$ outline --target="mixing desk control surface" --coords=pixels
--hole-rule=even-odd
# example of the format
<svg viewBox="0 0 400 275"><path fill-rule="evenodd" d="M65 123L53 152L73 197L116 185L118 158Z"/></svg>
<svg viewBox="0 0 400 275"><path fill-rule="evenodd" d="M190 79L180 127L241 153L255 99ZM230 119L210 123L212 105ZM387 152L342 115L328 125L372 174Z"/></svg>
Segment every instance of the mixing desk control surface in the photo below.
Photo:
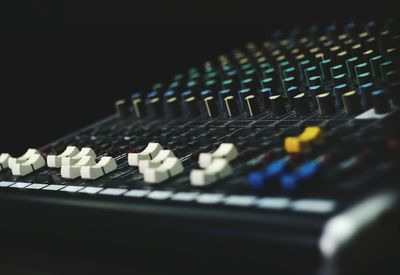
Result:
<svg viewBox="0 0 400 275"><path fill-rule="evenodd" d="M120 203L133 209L143 204L155 204L159 207L176 207L179 217L179 209L200 210L206 216L221 211L235 215L238 227L246 223L246 212L258 217L252 226L268 221L272 225L261 233L267 235L278 228L309 228L312 223L317 229L310 234L317 241L324 233L324 224L368 198L389 190L398 190L400 146L399 108L400 94L400 33L395 29L392 21L376 22L372 20L360 23L350 22L343 25L311 26L307 29L295 29L287 34L276 32L271 40L260 43L249 43L244 47L172 77L170 81L155 84L149 93L135 92L130 99L122 99L115 103L117 114L39 149L29 149L21 156L15 157L5 153L0 154L0 192L14 196L50 197L77 200ZM312 245L326 256L331 250L323 245L319 247L314 240ZM302 230L284 234L293 236L290 240L303 236ZM276 219L268 220L272 215L286 217L284 225ZM297 217L310 222L299 225Z"/></svg>

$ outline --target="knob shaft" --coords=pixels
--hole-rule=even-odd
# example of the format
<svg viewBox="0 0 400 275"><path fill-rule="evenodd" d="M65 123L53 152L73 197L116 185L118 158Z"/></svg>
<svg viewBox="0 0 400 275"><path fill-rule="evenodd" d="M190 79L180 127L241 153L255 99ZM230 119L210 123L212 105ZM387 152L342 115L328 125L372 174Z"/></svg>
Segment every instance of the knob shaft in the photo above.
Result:
<svg viewBox="0 0 400 275"><path fill-rule="evenodd" d="M334 101L332 95L329 93L323 93L316 96L318 107L321 115L324 116L330 115L334 113L335 111Z"/></svg>
<svg viewBox="0 0 400 275"><path fill-rule="evenodd" d="M208 96L203 99L203 100L208 117L212 118L218 116L218 109L216 101L214 97L212 96Z"/></svg>
<svg viewBox="0 0 400 275"><path fill-rule="evenodd" d="M156 117L162 117L164 113L163 110L162 102L160 98L158 97L154 97L150 99L148 103L149 103L150 111L151 109L151 114Z"/></svg>
<svg viewBox="0 0 400 275"><path fill-rule="evenodd" d="M360 99L358 95L355 91L350 91L348 92L347 92L342 95L342 99L344 107L344 109L347 115L354 115L360 113L361 109Z"/></svg>
<svg viewBox="0 0 400 275"><path fill-rule="evenodd" d="M269 98L271 105L271 109L273 113L274 116L279 116L283 115L287 113L286 109L284 105L284 99L279 95L272 95L274 96L270 96Z"/></svg>
<svg viewBox="0 0 400 275"><path fill-rule="evenodd" d="M181 107L180 103L177 99L177 97L171 97L166 100L166 106L167 112L170 117L177 117L181 116L182 112L181 111Z"/></svg>
<svg viewBox="0 0 400 275"><path fill-rule="evenodd" d="M390 112L391 108L387 97L383 90L377 90L373 92L372 93L372 101L374 109L377 114L383 114L389 112Z"/></svg>
<svg viewBox="0 0 400 275"><path fill-rule="evenodd" d="M118 99L115 103L115 108L116 106L117 113L120 118L125 118L129 116L130 114L129 108L127 102L123 99L119 100Z"/></svg>
<svg viewBox="0 0 400 275"><path fill-rule="evenodd" d="M224 98L224 104L226 112L228 116L228 117L232 117L237 115L239 114L239 110L237 105L236 102L235 98L232 96L228 96Z"/></svg>
<svg viewBox="0 0 400 275"><path fill-rule="evenodd" d="M260 112L258 104L255 96L253 95L250 95L246 96L244 100L245 100L246 112L249 117L252 117L258 115Z"/></svg>
<svg viewBox="0 0 400 275"><path fill-rule="evenodd" d="M193 96L190 97L185 99L185 104L187 112L190 117L195 117L199 115L200 114L198 105L197 104L196 98Z"/></svg>
<svg viewBox="0 0 400 275"><path fill-rule="evenodd" d="M144 102L139 93L136 93L131 96L132 106L133 104L133 110L137 118L142 118L146 116L146 106Z"/></svg>
<svg viewBox="0 0 400 275"><path fill-rule="evenodd" d="M308 114L310 112L310 108L305 93L301 93L293 97L293 102L295 110L297 116L300 116Z"/></svg>

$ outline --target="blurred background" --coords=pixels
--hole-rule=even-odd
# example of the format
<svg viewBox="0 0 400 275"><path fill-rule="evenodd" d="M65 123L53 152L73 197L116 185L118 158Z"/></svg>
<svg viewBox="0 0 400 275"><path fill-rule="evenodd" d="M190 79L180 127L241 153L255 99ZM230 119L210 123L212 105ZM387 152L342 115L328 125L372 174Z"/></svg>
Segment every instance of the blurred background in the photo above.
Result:
<svg viewBox="0 0 400 275"><path fill-rule="evenodd" d="M134 91L147 91L153 83L167 80L175 74L214 58L250 41L263 41L270 37L271 31L279 28L284 30L297 24L305 25L317 21L327 22L352 17L380 16L393 9L395 4L388 1L257 1L253 0L241 1L214 0L168 1L157 0L135 1L81 1L34 0L26 2L9 1L1 9L1 33L0 116L1 120L0 151L19 155L29 147L38 147L113 113L113 102L117 99L128 96Z"/></svg>

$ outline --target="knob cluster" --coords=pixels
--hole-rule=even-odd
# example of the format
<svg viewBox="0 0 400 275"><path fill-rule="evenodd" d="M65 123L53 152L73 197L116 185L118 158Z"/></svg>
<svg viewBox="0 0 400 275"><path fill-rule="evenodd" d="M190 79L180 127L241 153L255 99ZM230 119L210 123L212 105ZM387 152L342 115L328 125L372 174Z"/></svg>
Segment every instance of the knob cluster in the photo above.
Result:
<svg viewBox="0 0 400 275"><path fill-rule="evenodd" d="M232 53L219 56L216 61L207 61L203 66L190 68L187 72L175 75L168 82L154 84L148 93L134 93L131 97L131 102L120 100L116 102L117 115L124 120L133 114L137 118L173 118L201 116L211 118L221 117L234 118L241 115L256 119L262 112L271 113L276 118L291 112L298 117L306 116L317 110L321 116L330 116L340 111L350 116L356 115L373 107L377 113L388 112L392 104L399 104L398 93L394 92L399 85L399 35L393 30L370 20L364 23L352 22L343 25L331 24L324 29L317 26L312 26L287 33L281 32L271 40L260 44L250 43L243 49L236 49Z"/></svg>

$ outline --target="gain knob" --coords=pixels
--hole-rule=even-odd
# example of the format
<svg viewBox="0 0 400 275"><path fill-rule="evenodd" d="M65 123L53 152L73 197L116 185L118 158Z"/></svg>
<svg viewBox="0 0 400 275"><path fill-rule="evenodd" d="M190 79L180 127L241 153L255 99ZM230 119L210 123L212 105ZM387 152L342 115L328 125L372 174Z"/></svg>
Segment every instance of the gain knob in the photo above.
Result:
<svg viewBox="0 0 400 275"><path fill-rule="evenodd" d="M253 95L249 95L244 98L246 110L247 115L250 117L252 117L258 115L260 112L258 104L255 96Z"/></svg>
<svg viewBox="0 0 400 275"><path fill-rule="evenodd" d="M308 114L310 112L310 108L305 93L301 93L293 97L293 103L295 111L297 116L300 116Z"/></svg>
<svg viewBox="0 0 400 275"><path fill-rule="evenodd" d="M181 108L180 103L177 98L178 97L171 97L166 100L166 108L167 112L170 117L177 117L181 116Z"/></svg>
<svg viewBox="0 0 400 275"><path fill-rule="evenodd" d="M118 99L115 103L115 108L116 106L117 113L120 118L125 118L129 116L130 114L129 108L127 102L123 99L119 100Z"/></svg>
<svg viewBox="0 0 400 275"><path fill-rule="evenodd" d="M387 97L384 91L382 90L377 90L373 92L372 93L372 102L374 109L377 114L383 114L389 112L390 112L391 108Z"/></svg>
<svg viewBox="0 0 400 275"><path fill-rule="evenodd" d="M218 111L217 103L214 97L212 96L208 96L204 98L203 99L203 100L208 117L212 118L218 116L219 112Z"/></svg>
<svg viewBox="0 0 400 275"><path fill-rule="evenodd" d="M317 103L321 116L325 116L333 114L335 111L335 109L333 97L330 93L324 93L316 95Z"/></svg>
<svg viewBox="0 0 400 275"><path fill-rule="evenodd" d="M279 116L283 115L287 113L284 103L284 99L279 95L272 95L274 96L270 96L269 98L271 105L271 109L274 116Z"/></svg>
<svg viewBox="0 0 400 275"><path fill-rule="evenodd" d="M361 109L360 99L358 94L353 90L345 93L342 95L342 99L344 107L344 109L347 115L354 115L360 113Z"/></svg>

